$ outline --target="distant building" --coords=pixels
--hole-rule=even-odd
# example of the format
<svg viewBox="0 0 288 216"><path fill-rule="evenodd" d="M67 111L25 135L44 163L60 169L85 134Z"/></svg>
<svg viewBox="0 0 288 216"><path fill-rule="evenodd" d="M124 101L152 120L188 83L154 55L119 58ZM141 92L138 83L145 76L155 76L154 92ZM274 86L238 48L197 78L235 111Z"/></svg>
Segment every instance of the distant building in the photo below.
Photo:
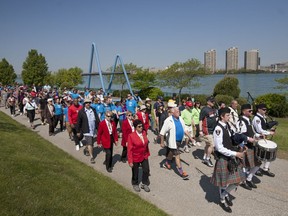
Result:
<svg viewBox="0 0 288 216"><path fill-rule="evenodd" d="M279 63L271 64L270 71L277 72L287 72L288 70L288 62L283 62L285 63Z"/></svg>
<svg viewBox="0 0 288 216"><path fill-rule="evenodd" d="M238 70L238 48L236 47L232 47L227 50L226 51L226 71L237 70Z"/></svg>
<svg viewBox="0 0 288 216"><path fill-rule="evenodd" d="M216 71L216 50L212 49L204 53L204 66L206 70L212 73L215 73Z"/></svg>
<svg viewBox="0 0 288 216"><path fill-rule="evenodd" d="M244 56L244 68L247 70L259 70L260 68L260 62L259 51L255 49L249 51L245 51Z"/></svg>

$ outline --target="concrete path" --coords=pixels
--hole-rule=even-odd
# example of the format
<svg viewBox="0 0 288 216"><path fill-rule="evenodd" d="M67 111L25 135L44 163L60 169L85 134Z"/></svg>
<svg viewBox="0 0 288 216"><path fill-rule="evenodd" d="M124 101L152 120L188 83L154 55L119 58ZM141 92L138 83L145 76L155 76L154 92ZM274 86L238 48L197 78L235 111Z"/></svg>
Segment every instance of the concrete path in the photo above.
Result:
<svg viewBox="0 0 288 216"><path fill-rule="evenodd" d="M149 133L150 147L151 155L149 159L151 174L150 180L151 184L150 186L151 192L147 193L142 190L138 195L144 199L154 204L161 209L162 209L170 215L227 215L218 204L218 188L213 186L210 182L210 178L213 172L213 168L210 168L202 164L200 159L203 154L203 147L192 147L189 153L182 153L181 157L184 170L190 174L190 180L182 180L174 170L170 171L160 167L164 159L164 152L159 145L153 144L154 134ZM249 215L258 216L269 215L278 216L288 215L288 161L282 159L278 159L271 164L271 169L277 176L273 178L267 176L259 177L261 183L257 184L258 188L251 191L246 190L240 187L236 192L232 192L232 196L235 196L232 214L228 215ZM94 147L94 154L96 155L95 164L90 164L89 158L83 155L83 148L78 151L75 150L74 143L68 139L67 131L58 133L54 136L48 136L48 126L42 126L37 115L35 132L75 158L105 175L110 177L129 190L134 192L131 185L131 179L132 173L127 163L118 162L122 151L122 146L117 146L114 150L114 156L113 163L115 163L112 174L107 173L103 164L105 153ZM27 117L19 115L15 117L11 117L20 123L29 127ZM9 110L1 107L0 110L9 116Z"/></svg>

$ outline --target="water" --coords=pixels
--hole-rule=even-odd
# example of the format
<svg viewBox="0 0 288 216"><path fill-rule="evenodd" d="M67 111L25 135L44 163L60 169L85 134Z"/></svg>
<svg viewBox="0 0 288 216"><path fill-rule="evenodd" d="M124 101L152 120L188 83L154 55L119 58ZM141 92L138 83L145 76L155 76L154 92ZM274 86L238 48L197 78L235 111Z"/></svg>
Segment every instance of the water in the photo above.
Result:
<svg viewBox="0 0 288 216"><path fill-rule="evenodd" d="M270 93L283 93L285 92L276 88L279 84L274 80L285 77L288 73L263 73L261 74L238 74L234 75L239 81L239 86L241 90L240 96L247 97L247 91L254 97L265 94ZM201 83L201 86L197 88L184 88L181 93L198 94L204 94L208 95L213 93L213 90L215 86L220 80L224 78L224 74L219 74L215 75L212 75L199 78L199 83ZM101 88L100 76L91 76L91 88ZM161 90L167 95L172 95L173 92L178 93L178 89L175 89L166 87L162 87ZM88 76L84 76L83 79L84 83L78 87L82 87L88 86ZM121 85L113 84L112 86L112 90L117 90L121 89ZM104 78L104 84L106 89L108 86L108 82L106 78ZM16 82L22 82L21 78L17 78ZM124 89L127 89L127 86L124 86Z"/></svg>
<svg viewBox="0 0 288 216"><path fill-rule="evenodd" d="M261 74L238 74L234 75L239 81L239 86L241 90L240 96L247 97L247 91L254 97L265 94L270 93L285 93L276 87L280 85L274 80L285 77L288 74L278 73L263 73ZM192 88L184 88L181 93L198 94L203 94L207 95L212 94L215 86L220 80L224 78L225 74L218 74L216 75L212 75L199 78L199 83L201 83L201 86L196 88L190 87ZM100 88L101 84L99 76L92 76L91 81L91 88ZM173 92L178 93L179 90L168 87L162 87L161 90L167 94L165 95L172 95ZM113 83L112 88L113 90L117 90L121 89L121 86ZM80 87L88 86L88 77L83 77L85 83ZM104 79L104 84L106 89L108 86L108 81Z"/></svg>

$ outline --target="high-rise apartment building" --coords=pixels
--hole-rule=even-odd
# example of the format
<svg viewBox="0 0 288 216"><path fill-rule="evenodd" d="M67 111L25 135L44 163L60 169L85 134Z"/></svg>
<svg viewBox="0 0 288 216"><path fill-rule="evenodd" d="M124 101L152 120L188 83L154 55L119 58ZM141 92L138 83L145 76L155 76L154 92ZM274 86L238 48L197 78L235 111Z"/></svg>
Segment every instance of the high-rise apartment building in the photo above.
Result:
<svg viewBox="0 0 288 216"><path fill-rule="evenodd" d="M249 51L245 51L244 56L244 68L247 70L258 70L260 67L260 62L259 51L255 49Z"/></svg>
<svg viewBox="0 0 288 216"><path fill-rule="evenodd" d="M238 48L236 47L232 47L227 50L226 51L226 71L234 70L238 70Z"/></svg>
<svg viewBox="0 0 288 216"><path fill-rule="evenodd" d="M204 53L204 66L206 70L212 73L215 73L216 71L216 50L212 49Z"/></svg>

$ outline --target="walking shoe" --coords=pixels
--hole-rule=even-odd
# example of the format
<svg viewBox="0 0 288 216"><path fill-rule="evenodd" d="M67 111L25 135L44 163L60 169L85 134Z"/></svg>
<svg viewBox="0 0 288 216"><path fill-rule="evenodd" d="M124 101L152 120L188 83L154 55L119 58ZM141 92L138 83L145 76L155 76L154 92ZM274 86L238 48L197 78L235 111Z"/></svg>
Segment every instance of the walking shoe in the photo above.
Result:
<svg viewBox="0 0 288 216"><path fill-rule="evenodd" d="M261 169L257 170L258 171L254 174L258 176L263 176L262 169Z"/></svg>
<svg viewBox="0 0 288 216"><path fill-rule="evenodd" d="M199 147L201 147L201 142L196 142L196 145Z"/></svg>
<svg viewBox="0 0 288 216"><path fill-rule="evenodd" d="M246 180L247 185L252 188L257 188L257 187L253 181L252 180L250 181Z"/></svg>
<svg viewBox="0 0 288 216"><path fill-rule="evenodd" d="M149 189L148 185L142 184L141 186L142 190L143 188L145 192L150 192L150 187Z"/></svg>
<svg viewBox="0 0 288 216"><path fill-rule="evenodd" d="M76 145L76 151L79 151L80 149L79 145Z"/></svg>
<svg viewBox="0 0 288 216"><path fill-rule="evenodd" d="M188 153L191 151L189 149L188 146L185 146L184 149L185 152Z"/></svg>
<svg viewBox="0 0 288 216"><path fill-rule="evenodd" d="M89 156L89 152L88 152L87 148L84 148L83 153L85 156Z"/></svg>
<svg viewBox="0 0 288 216"><path fill-rule="evenodd" d="M171 170L171 166L167 161L163 164L163 168L170 170Z"/></svg>
<svg viewBox="0 0 288 216"><path fill-rule="evenodd" d="M112 173L112 168L108 168L107 171L107 172Z"/></svg>
<svg viewBox="0 0 288 216"><path fill-rule="evenodd" d="M248 190L252 190L252 186L251 188L246 182L245 180L244 182L240 184L240 186Z"/></svg>
<svg viewBox="0 0 288 216"><path fill-rule="evenodd" d="M229 206L233 206L233 203L231 199L227 196L225 196L225 200L228 205Z"/></svg>
<svg viewBox="0 0 288 216"><path fill-rule="evenodd" d="M269 168L267 171L263 169L262 170L262 174L265 175L270 176L268 177L273 177L276 175L274 173L270 172Z"/></svg>
<svg viewBox="0 0 288 216"><path fill-rule="evenodd" d="M126 163L127 162L126 158L121 158L121 162L124 163Z"/></svg>
<svg viewBox="0 0 288 216"><path fill-rule="evenodd" d="M225 211L229 213L232 213L232 210L229 206L225 201L223 202L221 201L219 205L220 205L221 208Z"/></svg>
<svg viewBox="0 0 288 216"><path fill-rule="evenodd" d="M91 158L90 161L91 164L95 164L95 159L93 158Z"/></svg>
<svg viewBox="0 0 288 216"><path fill-rule="evenodd" d="M139 185L133 185L133 189L137 192L140 192L141 190L140 191Z"/></svg>
<svg viewBox="0 0 288 216"><path fill-rule="evenodd" d="M208 160L206 159L201 162L203 163L209 167L213 167L214 166L210 159Z"/></svg>
<svg viewBox="0 0 288 216"><path fill-rule="evenodd" d="M188 180L189 178L189 176L184 170L181 176L183 180Z"/></svg>

